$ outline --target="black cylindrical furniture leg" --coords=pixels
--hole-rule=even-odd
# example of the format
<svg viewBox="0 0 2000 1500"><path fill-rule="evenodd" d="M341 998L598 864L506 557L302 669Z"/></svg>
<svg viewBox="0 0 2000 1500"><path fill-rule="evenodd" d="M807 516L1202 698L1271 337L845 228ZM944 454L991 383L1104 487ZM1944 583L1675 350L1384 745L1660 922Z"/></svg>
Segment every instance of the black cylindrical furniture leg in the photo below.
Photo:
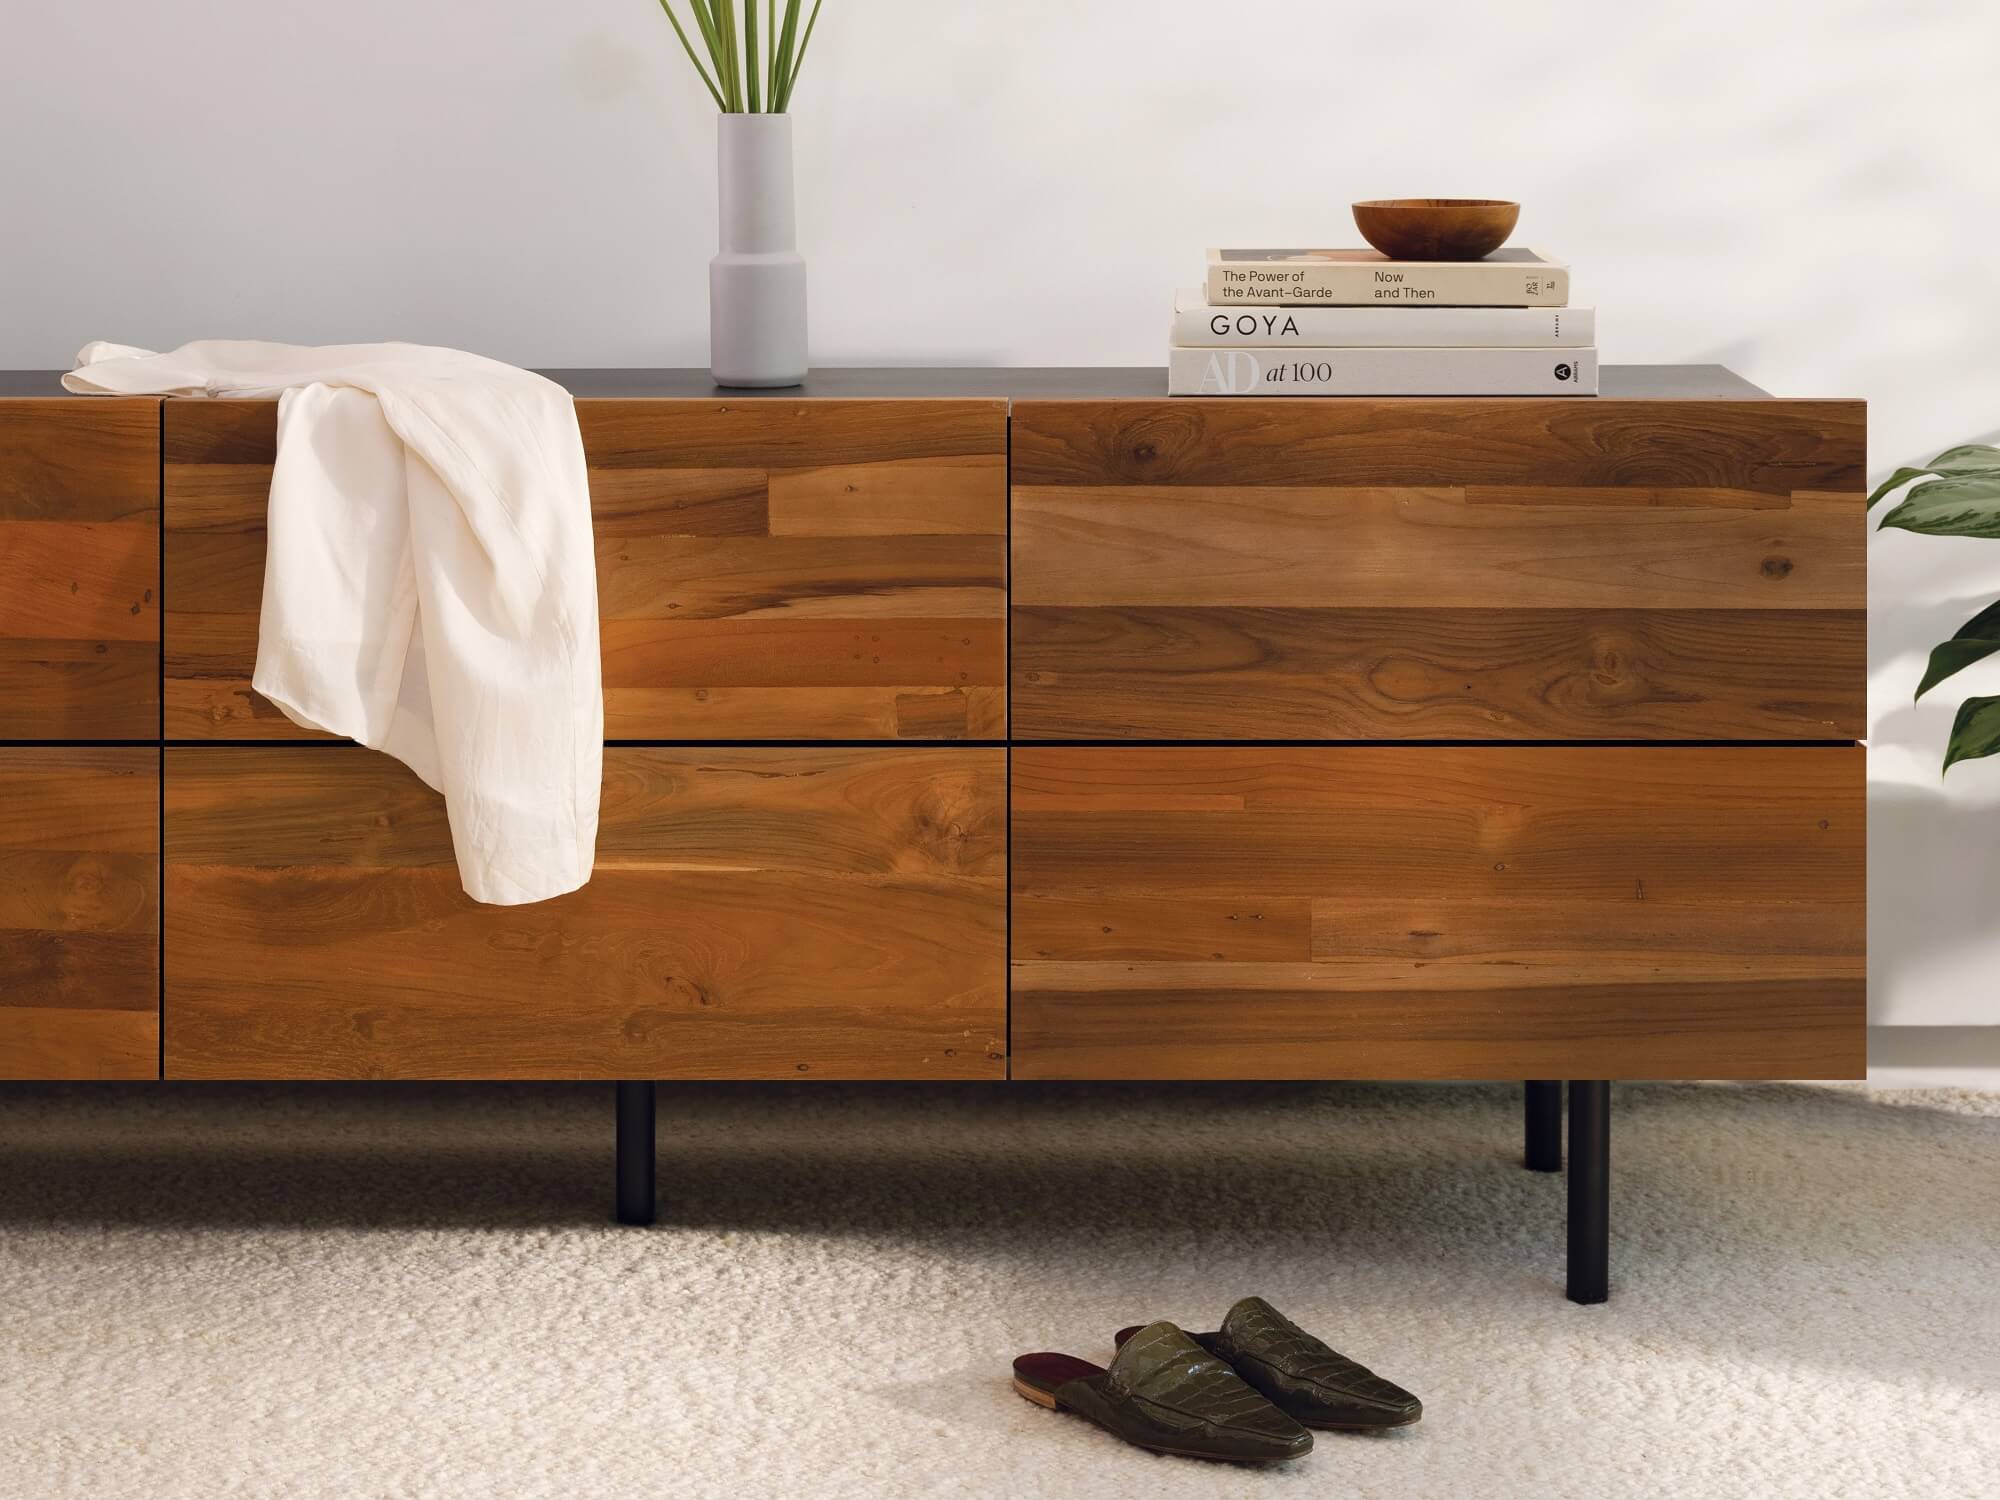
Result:
<svg viewBox="0 0 2000 1500"><path fill-rule="evenodd" d="M1567 1295L1571 1301L1584 1304L1602 1303L1608 1299L1609 1187L1609 1083L1602 1080L1572 1080L1569 1085L1569 1149L1567 1195Z"/></svg>
<svg viewBox="0 0 2000 1500"><path fill-rule="evenodd" d="M651 1225L655 1219L655 1087L652 1081L620 1081L616 1083L616 1221L625 1225Z"/></svg>
<svg viewBox="0 0 2000 1500"><path fill-rule="evenodd" d="M1562 1166L1562 1081L1531 1080L1524 1083L1525 1109L1525 1143L1524 1162L1527 1169L1540 1172L1557 1172Z"/></svg>

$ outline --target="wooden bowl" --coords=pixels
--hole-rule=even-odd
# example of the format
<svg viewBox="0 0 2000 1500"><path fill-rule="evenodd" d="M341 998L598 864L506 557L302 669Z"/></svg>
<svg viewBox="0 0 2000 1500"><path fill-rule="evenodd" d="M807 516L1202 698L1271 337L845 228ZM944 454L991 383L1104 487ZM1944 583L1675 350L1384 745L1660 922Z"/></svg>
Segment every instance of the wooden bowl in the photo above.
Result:
<svg viewBox="0 0 2000 1500"><path fill-rule="evenodd" d="M1504 244L1517 222L1520 210L1518 202L1481 199L1419 198L1354 202L1351 208L1359 231L1371 246L1392 259L1418 261L1465 261L1481 259Z"/></svg>

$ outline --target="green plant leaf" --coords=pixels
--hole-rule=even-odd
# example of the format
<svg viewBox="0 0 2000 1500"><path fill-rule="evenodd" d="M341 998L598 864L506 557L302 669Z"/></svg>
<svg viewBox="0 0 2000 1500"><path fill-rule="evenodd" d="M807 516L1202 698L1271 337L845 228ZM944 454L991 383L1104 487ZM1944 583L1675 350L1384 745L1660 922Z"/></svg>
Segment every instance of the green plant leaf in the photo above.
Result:
<svg viewBox="0 0 2000 1500"><path fill-rule="evenodd" d="M690 4L703 37L718 88L722 94L721 109L729 111L726 52L719 33L718 24L711 0L690 0Z"/></svg>
<svg viewBox="0 0 2000 1500"><path fill-rule="evenodd" d="M1914 486L1900 504L1883 518L1880 526L1934 535L2000 538L2000 469L1973 475L1939 478Z"/></svg>
<svg viewBox="0 0 2000 1500"><path fill-rule="evenodd" d="M2000 470L2000 447L1978 444L1967 444L1945 450L1931 460L1931 469L1943 474L1965 474L1988 470Z"/></svg>
<svg viewBox="0 0 2000 1500"><path fill-rule="evenodd" d="M797 19L800 0L786 0L786 9L776 64L778 75L778 91L774 108L776 112L784 112L788 102L793 53L797 37Z"/></svg>
<svg viewBox="0 0 2000 1500"><path fill-rule="evenodd" d="M742 32L739 39L735 0L689 0L689 6L707 54L707 65L694 48L670 0L658 0L692 65L720 111L781 113L787 109L821 4L816 0L801 37L798 22L803 0L786 0L781 29L776 0L765 0L765 23L760 34L756 0L743 0Z"/></svg>
<svg viewBox="0 0 2000 1500"><path fill-rule="evenodd" d="M1920 699L1931 687L2000 650L2000 638L1976 639L1955 639L1933 647L1925 673L1913 697Z"/></svg>
<svg viewBox="0 0 2000 1500"><path fill-rule="evenodd" d="M814 5L795 59L792 64L785 84L784 95L785 105L788 109L791 97L809 45L820 9L821 0L814 0ZM789 0L789 3L796 5L797 0Z"/></svg>
<svg viewBox="0 0 2000 1500"><path fill-rule="evenodd" d="M1924 467L1900 467L1868 496L1865 508L1871 509L1891 492L1912 480L1934 474L1934 470Z"/></svg>
<svg viewBox="0 0 2000 1500"><path fill-rule="evenodd" d="M733 0L710 0L718 19L718 28L723 41L729 79L725 92L733 112L741 112L743 100L737 34Z"/></svg>
<svg viewBox="0 0 2000 1500"><path fill-rule="evenodd" d="M722 52L715 18L707 0L688 0L704 40L711 64L716 70L719 86L722 81Z"/></svg>
<svg viewBox="0 0 2000 1500"><path fill-rule="evenodd" d="M668 0L660 0L660 4L703 84L707 88L719 109L726 108L720 94L693 49ZM694 0L698 12L700 0Z"/></svg>
<svg viewBox="0 0 2000 1500"><path fill-rule="evenodd" d="M1967 444L1947 449L1936 456L1924 467L1900 467L1868 496L1865 508L1870 509L1891 492L1911 480L1930 475L1945 477L1967 477L2000 470L2000 448L1977 444Z"/></svg>
<svg viewBox="0 0 2000 1500"><path fill-rule="evenodd" d="M723 32L720 10L723 0L689 0L701 27L722 97L722 107L725 112L736 112L737 108L730 73L730 50L728 41Z"/></svg>
<svg viewBox="0 0 2000 1500"><path fill-rule="evenodd" d="M1990 756L2000 751L2000 696L1982 696L1967 699L1959 708L1948 743L1943 768L1946 772L1959 761Z"/></svg>

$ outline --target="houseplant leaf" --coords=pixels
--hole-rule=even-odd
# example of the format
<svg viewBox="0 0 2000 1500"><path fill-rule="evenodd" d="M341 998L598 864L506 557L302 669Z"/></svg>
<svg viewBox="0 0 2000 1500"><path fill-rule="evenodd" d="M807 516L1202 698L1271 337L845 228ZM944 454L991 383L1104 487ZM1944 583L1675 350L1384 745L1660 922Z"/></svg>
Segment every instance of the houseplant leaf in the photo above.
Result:
<svg viewBox="0 0 2000 1500"><path fill-rule="evenodd" d="M1918 698L1942 680L2000 650L2000 601L1981 611L1960 628L1952 638L1933 649L1927 668L1914 696Z"/></svg>
<svg viewBox="0 0 2000 1500"><path fill-rule="evenodd" d="M2000 447L1980 444L1969 444L1953 447L1938 454L1931 462L1931 467L1941 474L1960 474L1986 470L2000 470Z"/></svg>
<svg viewBox="0 0 2000 1500"><path fill-rule="evenodd" d="M2000 695L1969 698L1960 707L1950 735L1944 765L1945 771L1958 761L1990 756L2000 750Z"/></svg>
<svg viewBox="0 0 2000 1500"><path fill-rule="evenodd" d="M1912 480L1929 475L1944 477L1970 476L1989 471L2000 471L2000 449L1989 445L1967 444L1945 450L1932 459L1928 465L1917 467L1900 467L1868 496L1865 507L1870 509L1891 492Z"/></svg>
<svg viewBox="0 0 2000 1500"><path fill-rule="evenodd" d="M1906 467L1900 467L1868 496L1865 507L1869 509L1892 492L1912 480L1932 475L1935 471L1926 467Z"/></svg>
<svg viewBox="0 0 2000 1500"><path fill-rule="evenodd" d="M1881 526L1934 535L2000 538L2000 469L1973 474L1936 479L1914 486L1900 504L1882 519Z"/></svg>

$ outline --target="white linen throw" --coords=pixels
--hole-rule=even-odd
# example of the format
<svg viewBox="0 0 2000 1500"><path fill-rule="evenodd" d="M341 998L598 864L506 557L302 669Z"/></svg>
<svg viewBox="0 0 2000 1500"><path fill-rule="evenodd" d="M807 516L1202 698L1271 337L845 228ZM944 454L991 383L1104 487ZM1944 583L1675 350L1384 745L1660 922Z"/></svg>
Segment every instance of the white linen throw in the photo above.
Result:
<svg viewBox="0 0 2000 1500"><path fill-rule="evenodd" d="M444 796L462 885L476 901L501 905L538 901L579 888L591 873L602 791L603 709L594 555L585 459L572 397L546 378L462 351L395 343L317 347L202 340L165 354L103 343L87 344L63 384L74 393L278 397L277 453L268 502L268 543L254 687L294 721L391 754Z"/></svg>

